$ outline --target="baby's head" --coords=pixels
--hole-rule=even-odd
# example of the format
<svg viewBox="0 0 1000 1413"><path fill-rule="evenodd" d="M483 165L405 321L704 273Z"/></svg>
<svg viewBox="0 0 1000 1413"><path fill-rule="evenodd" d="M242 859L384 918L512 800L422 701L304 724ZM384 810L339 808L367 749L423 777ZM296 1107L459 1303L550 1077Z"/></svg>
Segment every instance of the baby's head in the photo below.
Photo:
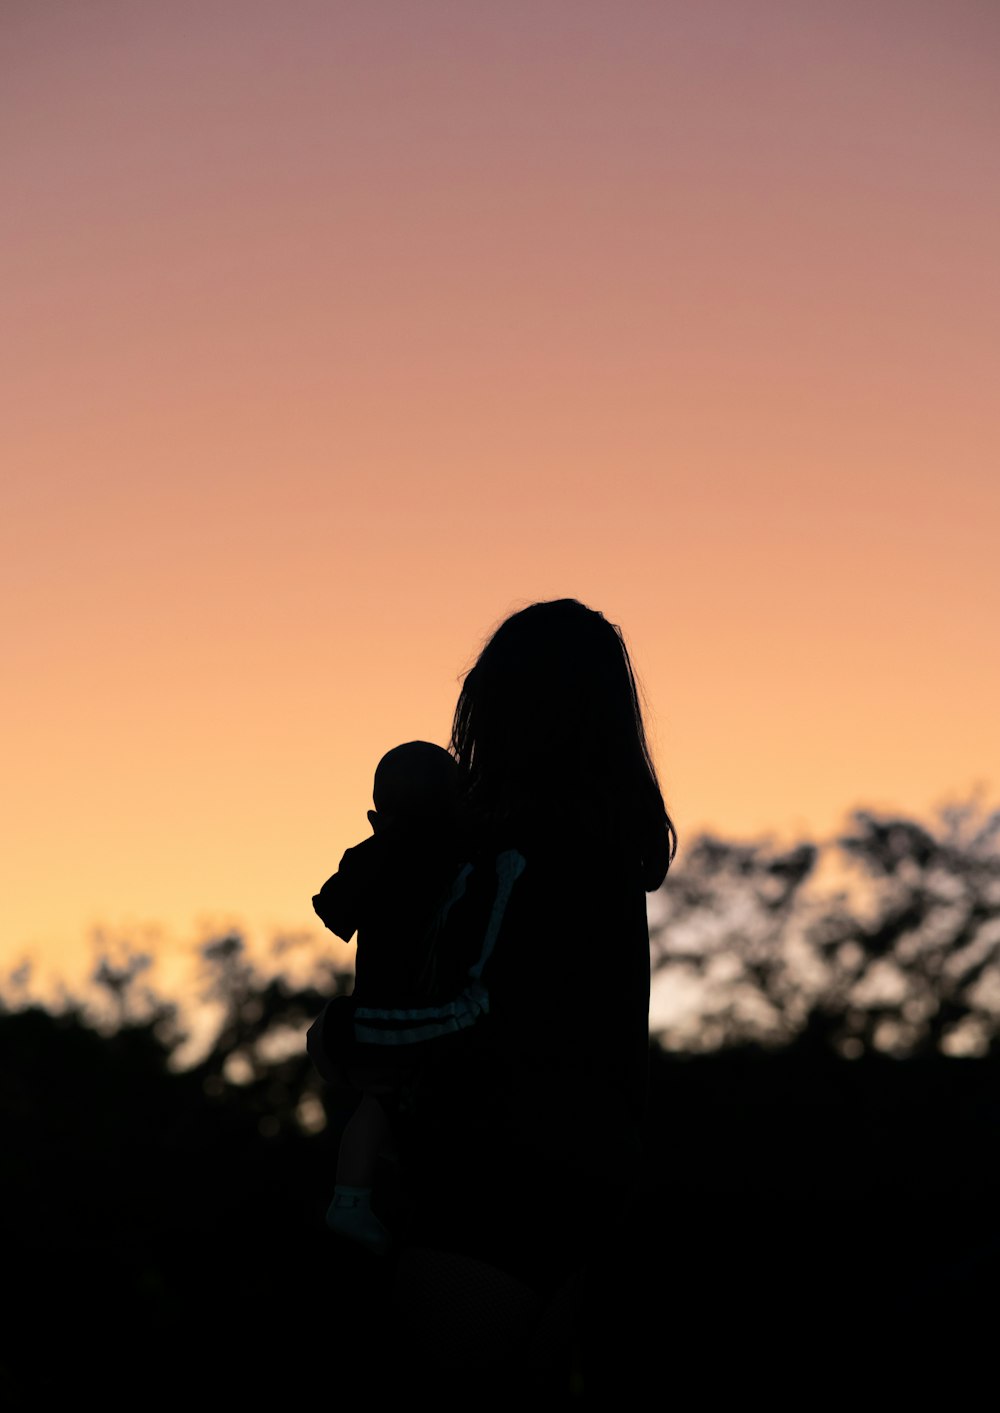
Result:
<svg viewBox="0 0 1000 1413"><path fill-rule="evenodd" d="M452 814L457 805L459 772L455 759L443 748L424 741L413 741L390 749L379 762L374 776L373 799L376 814L384 821L403 819L415 822L430 819L442 819Z"/></svg>

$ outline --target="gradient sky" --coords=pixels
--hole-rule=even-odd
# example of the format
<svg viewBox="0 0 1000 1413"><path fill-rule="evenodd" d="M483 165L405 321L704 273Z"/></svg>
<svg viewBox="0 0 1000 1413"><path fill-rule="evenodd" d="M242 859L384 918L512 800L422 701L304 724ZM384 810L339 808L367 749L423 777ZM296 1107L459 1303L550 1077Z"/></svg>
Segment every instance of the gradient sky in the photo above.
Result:
<svg viewBox="0 0 1000 1413"><path fill-rule="evenodd" d="M373 767L387 746L418 737L446 743L460 676L493 626L532 599L575 595L623 626L645 689L664 794L680 833L829 837L857 804L927 817L944 801L1000 788L998 319L1000 315L1000 11L992 0L785 1L411 0L6 1L0 13L3 301L0 546L5 710L0 970L33 956L43 972L72 976L92 961L94 929L157 941L165 959L222 926L322 936L309 897L367 830Z"/></svg>

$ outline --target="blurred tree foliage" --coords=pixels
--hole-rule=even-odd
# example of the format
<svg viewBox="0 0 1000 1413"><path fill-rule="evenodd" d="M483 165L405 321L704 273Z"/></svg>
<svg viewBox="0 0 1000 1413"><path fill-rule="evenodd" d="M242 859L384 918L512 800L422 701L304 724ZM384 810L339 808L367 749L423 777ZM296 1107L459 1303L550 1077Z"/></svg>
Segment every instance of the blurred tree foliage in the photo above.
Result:
<svg viewBox="0 0 1000 1413"><path fill-rule="evenodd" d="M666 1048L701 1051L750 1043L766 1046L828 1046L850 1059L872 1050L901 1057L933 1053L985 1056L1000 1046L1000 809L984 818L975 802L944 808L936 832L905 818L854 811L851 829L836 840L836 847L864 876L863 907L844 890L815 897L808 888L821 853L811 842L775 852L760 844L736 844L705 836L696 839L667 878L650 935L654 974L693 996L690 1014L663 1028L657 1038Z"/></svg>
<svg viewBox="0 0 1000 1413"><path fill-rule="evenodd" d="M972 806L944 813L939 830L858 810L838 847L861 867L869 885L861 912L845 894L809 897L819 851L808 842L781 852L702 837L689 844L653 906L652 957L657 979L688 988L693 1007L652 1048L647 1178L618 1267L596 1273L582 1316L583 1386L606 1399L658 1376L654 1353L668 1343L673 1378L718 1392L717 1348L726 1347L733 1376L765 1346L828 1360L830 1339L848 1316L853 1333L837 1360L889 1358L896 1382L931 1335L959 1368L996 1320L1000 1249L994 1212L1000 1127L1000 811L983 820ZM371 1398L375 1373L392 1367L381 1315L388 1273L335 1241L322 1221L333 1183L337 1140L347 1111L323 1086L304 1053L304 1032L327 998L350 987L350 976L322 959L304 985L255 965L235 932L202 947L201 998L216 1019L196 1054L179 1008L147 985L149 958L127 951L98 961L92 996L46 1007L30 1000L25 976L14 977L0 1015L0 1176L4 1198L0 1238L11 1307L0 1333L0 1402L37 1409L70 1395L166 1407L198 1393L255 1406L281 1398ZM384 1216L392 1217L392 1171L378 1189ZM607 1156L595 1131L595 1192Z"/></svg>

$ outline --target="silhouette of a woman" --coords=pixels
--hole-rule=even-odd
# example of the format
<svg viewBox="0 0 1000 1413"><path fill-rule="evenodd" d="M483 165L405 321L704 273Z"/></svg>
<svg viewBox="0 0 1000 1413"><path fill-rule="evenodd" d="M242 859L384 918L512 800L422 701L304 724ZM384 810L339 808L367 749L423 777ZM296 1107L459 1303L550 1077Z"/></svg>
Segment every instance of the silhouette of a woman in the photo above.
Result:
<svg viewBox="0 0 1000 1413"><path fill-rule="evenodd" d="M623 1230L639 1182L648 1073L649 945L645 894L661 885L678 847L648 748L636 681L622 632L599 612L570 598L534 603L501 622L464 678L453 721L451 748L459 765L469 832L469 862L457 878L435 949L433 991L428 1004L398 1011L357 1008L353 1017L357 1041L417 1061L410 1099L398 1136L406 1210L398 1232L392 1308L409 1381L424 1374L429 1389L448 1375L474 1373L494 1386L561 1359L556 1313L602 1245Z"/></svg>

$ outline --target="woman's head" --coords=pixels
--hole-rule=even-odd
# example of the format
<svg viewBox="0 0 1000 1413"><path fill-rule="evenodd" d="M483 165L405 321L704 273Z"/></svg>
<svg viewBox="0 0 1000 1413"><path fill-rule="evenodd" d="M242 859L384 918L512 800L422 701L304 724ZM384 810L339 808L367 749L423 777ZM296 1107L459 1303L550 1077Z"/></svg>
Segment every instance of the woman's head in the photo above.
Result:
<svg viewBox="0 0 1000 1413"><path fill-rule="evenodd" d="M565 822L589 825L636 848L641 856L647 889L659 886L676 852L677 838L664 804L645 734L637 684L621 629L574 598L538 602L508 617L493 633L464 680L453 720L452 748L461 770L471 811L490 820L541 814Z"/></svg>

